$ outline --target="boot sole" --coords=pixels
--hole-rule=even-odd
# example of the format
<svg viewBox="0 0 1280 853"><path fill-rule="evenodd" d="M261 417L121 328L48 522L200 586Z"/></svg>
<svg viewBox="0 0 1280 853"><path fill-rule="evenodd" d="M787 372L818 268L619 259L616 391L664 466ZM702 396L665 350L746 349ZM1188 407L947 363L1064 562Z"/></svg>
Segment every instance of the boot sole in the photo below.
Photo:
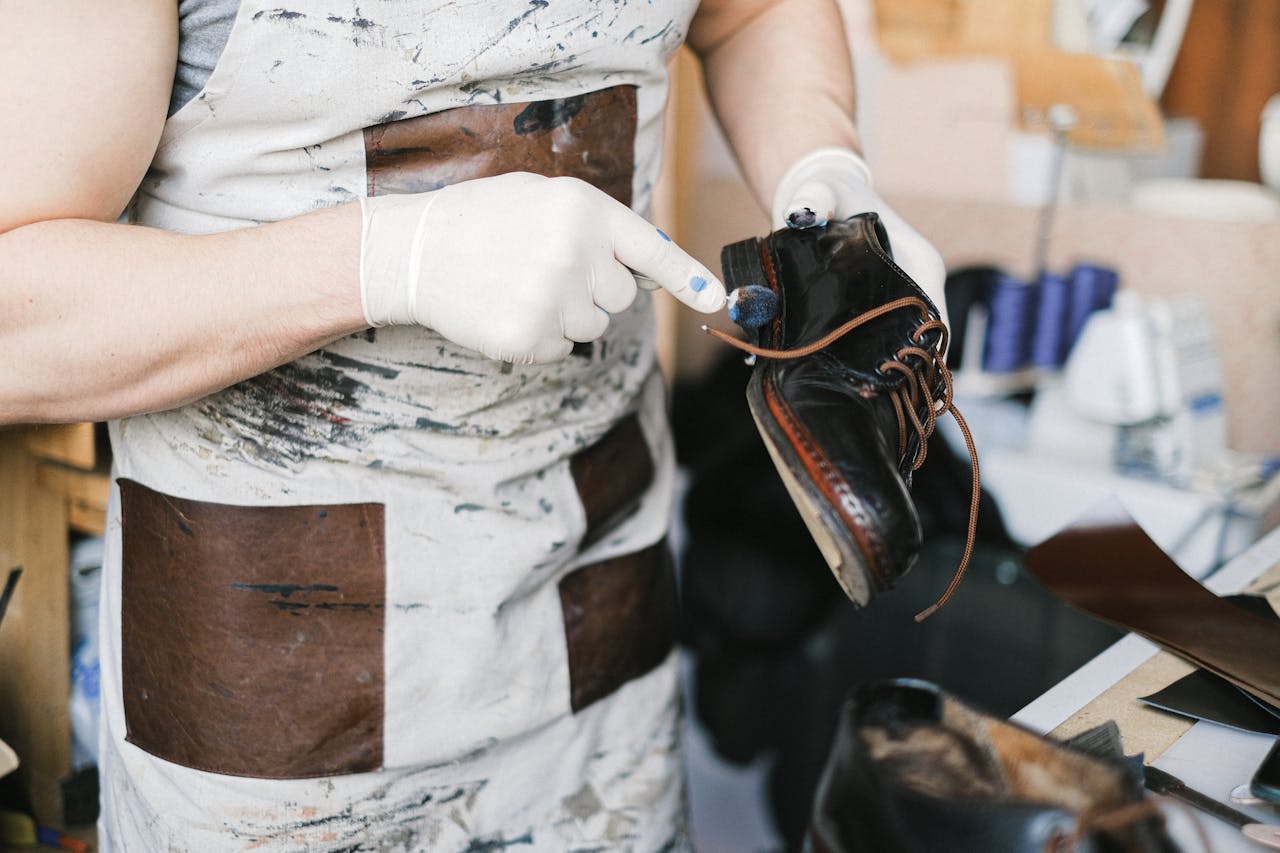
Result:
<svg viewBox="0 0 1280 853"><path fill-rule="evenodd" d="M844 520L832 506L832 501L807 473L802 477L795 472L806 472L805 463L793 445L766 398L764 383L757 373L750 381L747 392L748 403L754 421L778 473L820 552L846 594L854 604L860 607L868 604L874 593L874 574L865 556ZM854 492L841 480L842 501L860 504ZM790 416L790 411L780 399L778 404L790 421L799 428L798 420Z"/></svg>

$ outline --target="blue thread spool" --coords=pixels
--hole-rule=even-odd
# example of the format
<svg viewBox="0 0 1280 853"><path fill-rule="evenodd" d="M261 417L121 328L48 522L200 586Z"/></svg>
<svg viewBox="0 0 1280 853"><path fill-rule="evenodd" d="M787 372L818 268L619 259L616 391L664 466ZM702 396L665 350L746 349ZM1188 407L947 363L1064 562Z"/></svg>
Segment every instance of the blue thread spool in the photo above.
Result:
<svg viewBox="0 0 1280 853"><path fill-rule="evenodd" d="M991 282L988 303L989 315L983 355L983 370L992 373L1009 373L1020 369L1029 364L1040 288L1037 284L1023 282L1004 273L999 273Z"/></svg>
<svg viewBox="0 0 1280 853"><path fill-rule="evenodd" d="M1071 280L1062 275L1042 273L1038 280L1039 296L1031 345L1030 361L1035 366L1049 368L1060 368L1065 360L1067 349L1066 329L1068 320L1071 291Z"/></svg>
<svg viewBox="0 0 1280 853"><path fill-rule="evenodd" d="M1089 317L1093 312L1111 307L1118 285L1118 274L1114 269L1090 264L1076 264L1071 275L1072 280L1070 306L1065 332L1065 352L1069 353Z"/></svg>

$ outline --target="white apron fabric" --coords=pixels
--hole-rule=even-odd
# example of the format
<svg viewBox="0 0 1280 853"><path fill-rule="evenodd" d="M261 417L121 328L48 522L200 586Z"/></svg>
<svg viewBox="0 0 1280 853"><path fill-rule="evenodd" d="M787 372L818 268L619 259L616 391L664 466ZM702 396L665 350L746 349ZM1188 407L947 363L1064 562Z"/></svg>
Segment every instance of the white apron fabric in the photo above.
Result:
<svg viewBox="0 0 1280 853"><path fill-rule="evenodd" d="M683 795L676 733L678 709L673 659L573 715L558 581L575 568L639 550L663 538L670 509L673 461L651 339L651 304L643 294L633 309L614 318L603 348L552 366L507 369L419 328L390 328L353 336L289 365L275 385L249 382L172 411L112 423L115 474L172 496L245 507L370 502L385 506L386 589L383 770L309 780L265 780L207 773L164 761L126 742L120 666L121 536L118 490L113 491L103 605L102 844L107 851L326 850L683 849ZM466 105L538 101L628 84L638 87L633 206L646 213L659 164L668 55L681 43L695 4L681 0L623 2L331 2L286 8L245 0L221 58L203 91L168 120L154 164L131 209L135 222L188 233L209 233L287 218L365 194L364 127ZM657 473L638 511L588 549L578 550L586 522L567 461L630 412L637 412Z"/></svg>

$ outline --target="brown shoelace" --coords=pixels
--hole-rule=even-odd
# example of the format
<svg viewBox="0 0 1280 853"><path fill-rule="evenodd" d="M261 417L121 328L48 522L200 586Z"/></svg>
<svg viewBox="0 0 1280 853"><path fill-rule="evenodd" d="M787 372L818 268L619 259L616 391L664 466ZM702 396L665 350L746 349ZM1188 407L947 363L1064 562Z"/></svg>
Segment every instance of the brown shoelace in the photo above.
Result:
<svg viewBox="0 0 1280 853"><path fill-rule="evenodd" d="M963 554L950 583L936 603L915 616L917 623L933 614L950 599L964 577L975 545L977 516L980 499L979 467L975 445L966 422L953 404L953 382L943 356L948 340L948 330L941 320L930 318L928 304L916 297L904 297L890 302L856 316L813 343L790 350L769 349L756 346L704 325L703 331L738 349L759 357L784 360L801 358L823 349L857 328L883 315L905 308L916 308L925 320L912 334L913 346L904 347L879 366L882 372L892 371L902 374L908 381L890 394L899 427L899 456L905 455L908 442L908 427L913 428L919 438L919 448L912 464L912 471L919 469L926 459L928 438L934 433L939 415L950 412L960 428L967 446L972 470L972 486L967 535ZM936 347L927 349L922 346L924 336L935 329L942 334ZM944 394L935 400L931 390L941 377ZM917 412L923 402L927 410L926 419L922 422Z"/></svg>

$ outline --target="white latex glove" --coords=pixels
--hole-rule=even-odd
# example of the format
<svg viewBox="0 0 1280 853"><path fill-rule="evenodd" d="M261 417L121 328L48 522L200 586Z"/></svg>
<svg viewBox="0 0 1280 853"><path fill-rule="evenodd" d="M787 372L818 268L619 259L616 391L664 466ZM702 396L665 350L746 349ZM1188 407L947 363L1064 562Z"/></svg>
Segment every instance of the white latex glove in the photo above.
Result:
<svg viewBox="0 0 1280 853"><path fill-rule="evenodd" d="M772 213L774 227L809 227L867 212L877 212L888 235L893 259L924 291L938 308L943 322L949 324L945 299L945 267L939 253L928 241L891 209L872 187L870 170L864 160L850 149L832 147L815 150L797 161L784 176L775 192Z"/></svg>
<svg viewBox="0 0 1280 853"><path fill-rule="evenodd" d="M611 314L627 310L636 296L638 274L665 289L690 308L710 314L725 305L725 290L719 279L638 214L591 185L573 178L552 178L526 173L512 173L455 184L429 193L362 198L361 288L365 319L372 326L412 323L429 327L454 342L498 360L523 363L551 362L568 356L574 342L589 342L604 334Z"/></svg>

